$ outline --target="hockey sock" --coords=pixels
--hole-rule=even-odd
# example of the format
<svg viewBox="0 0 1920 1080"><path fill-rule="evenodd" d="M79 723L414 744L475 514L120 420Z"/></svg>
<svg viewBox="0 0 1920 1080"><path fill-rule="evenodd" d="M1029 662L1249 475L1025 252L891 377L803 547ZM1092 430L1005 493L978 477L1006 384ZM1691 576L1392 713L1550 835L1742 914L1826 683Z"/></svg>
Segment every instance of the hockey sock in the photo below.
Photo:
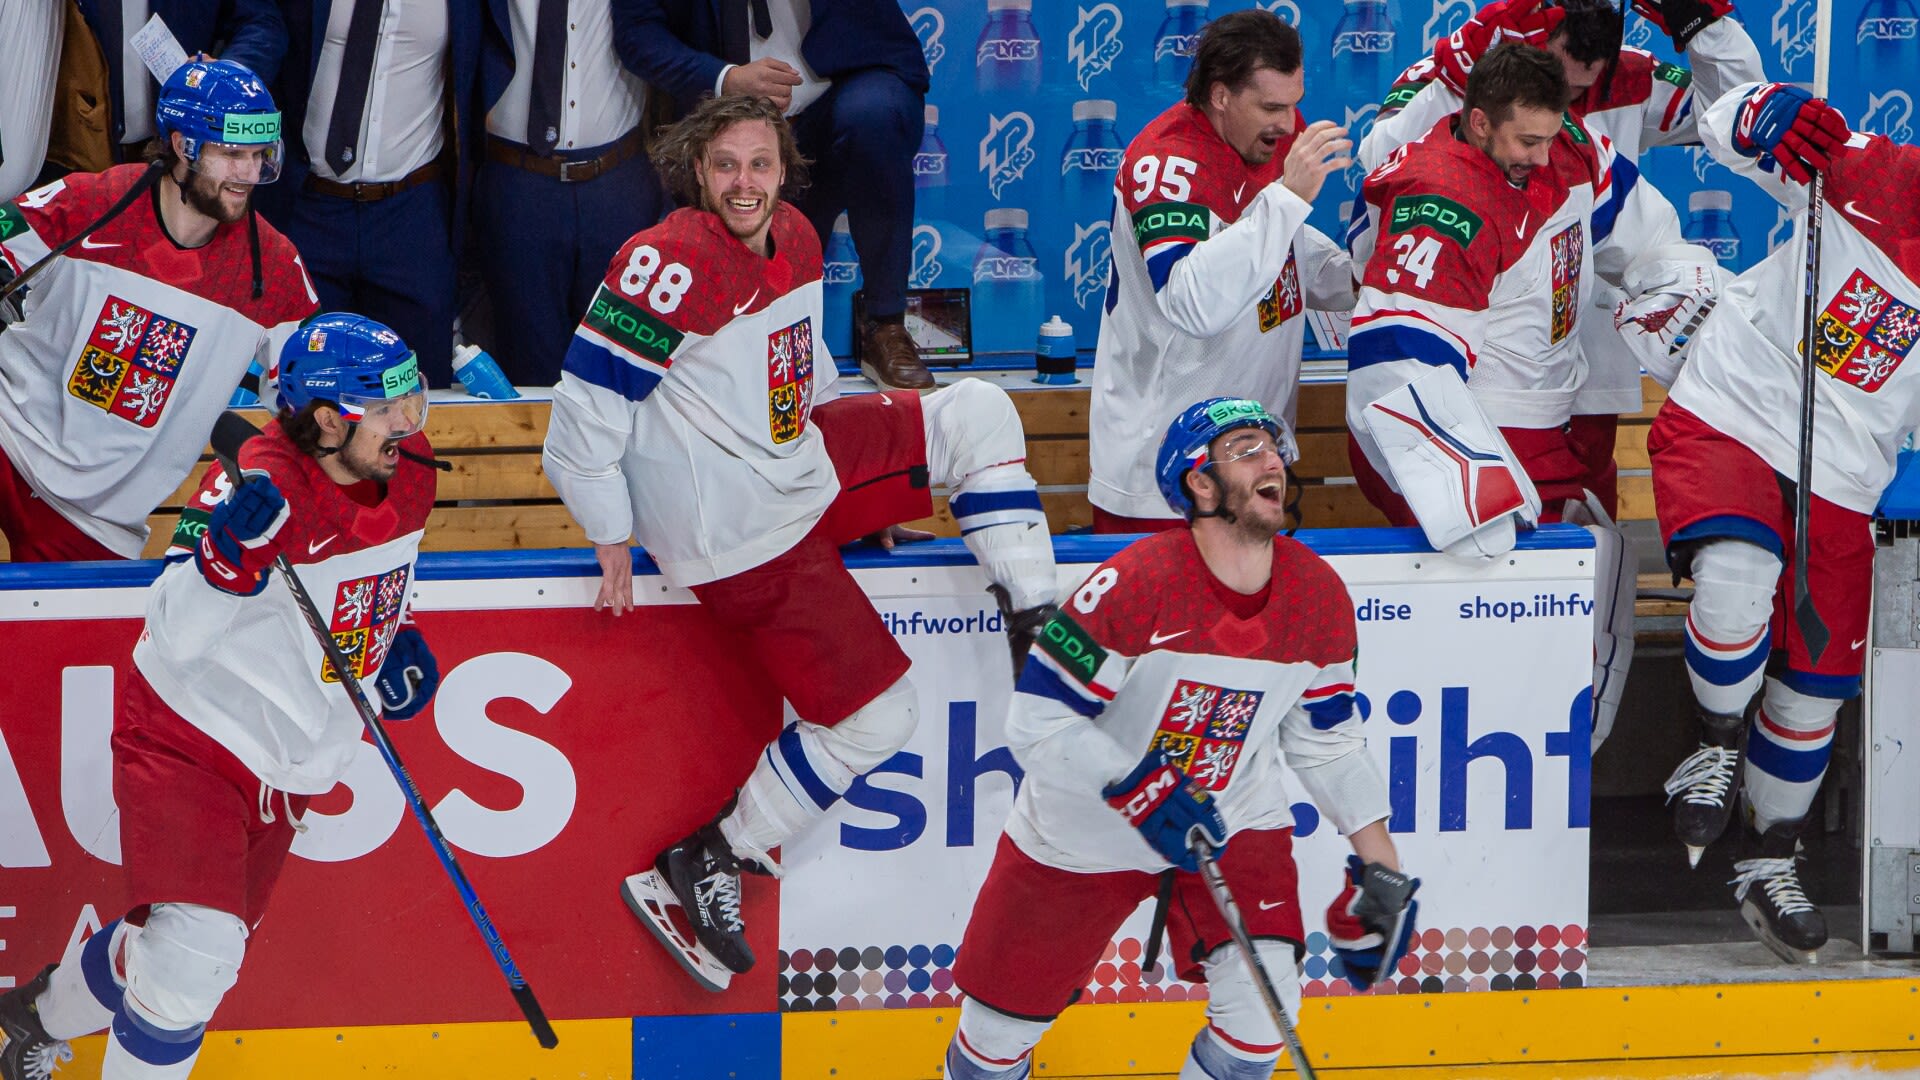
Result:
<svg viewBox="0 0 1920 1080"><path fill-rule="evenodd" d="M68 951L51 977L48 989L36 1002L36 1009L48 1034L56 1039L69 1040L107 1029L120 1006L126 980L116 969L114 958L131 929L121 920L114 920Z"/></svg>
<svg viewBox="0 0 1920 1080"><path fill-rule="evenodd" d="M1744 793L1756 831L1763 833L1777 822L1800 819L1808 812L1827 765L1841 702L1836 699L1815 697L1796 691L1777 679L1768 678L1764 700L1755 715L1744 762Z"/></svg>
<svg viewBox="0 0 1920 1080"><path fill-rule="evenodd" d="M972 998L965 998L962 1003L960 1019L947 1053L945 1074L948 1080L1026 1080L1031 1074L1031 1052L1051 1022L1025 1019L1003 1013Z"/></svg>
<svg viewBox="0 0 1920 1080"><path fill-rule="evenodd" d="M246 924L236 915L200 905L171 903L154 905L143 931L129 938L126 950L126 989L112 1023L101 1080L186 1080L193 1069L206 1024L237 979L248 935Z"/></svg>
<svg viewBox="0 0 1920 1080"><path fill-rule="evenodd" d="M185 1031L159 1027L123 1002L122 1009L114 1017L101 1072L101 1080L188 1080L203 1042L204 1024Z"/></svg>
<svg viewBox="0 0 1920 1080"><path fill-rule="evenodd" d="M1211 1025L1197 1033L1177 1080L1270 1080L1278 1060L1278 1047L1270 1049L1236 1044Z"/></svg>
<svg viewBox="0 0 1920 1080"><path fill-rule="evenodd" d="M1208 990L1207 1027L1195 1038L1179 1080L1241 1080L1270 1077L1283 1046L1281 1033L1265 1004L1250 967L1235 945L1227 944L1216 948L1203 963ZM1296 955L1290 942L1261 939L1253 943L1289 1015L1297 1017L1301 996Z"/></svg>
<svg viewBox="0 0 1920 1080"><path fill-rule="evenodd" d="M802 720L789 724L761 754L733 809L719 824L736 856L764 863L764 853L786 841L834 805L858 777L892 756L910 737L917 722L917 692L904 676L853 714L830 727Z"/></svg>
<svg viewBox="0 0 1920 1080"><path fill-rule="evenodd" d="M1770 647L1769 630L1775 590L1783 566L1776 555L1752 543L1722 540L1703 545L1693 556L1691 574L1696 589L1686 619L1684 652L1689 676L1697 703L1705 711L1729 716L1741 716L1761 684Z"/></svg>
<svg viewBox="0 0 1920 1080"><path fill-rule="evenodd" d="M995 583L1005 586L1016 611L1054 601L1058 586L1046 518L1034 481L1025 468L1026 444L1019 416L1006 392L979 379L966 379L921 398L930 479L953 489L949 505L967 545Z"/></svg>

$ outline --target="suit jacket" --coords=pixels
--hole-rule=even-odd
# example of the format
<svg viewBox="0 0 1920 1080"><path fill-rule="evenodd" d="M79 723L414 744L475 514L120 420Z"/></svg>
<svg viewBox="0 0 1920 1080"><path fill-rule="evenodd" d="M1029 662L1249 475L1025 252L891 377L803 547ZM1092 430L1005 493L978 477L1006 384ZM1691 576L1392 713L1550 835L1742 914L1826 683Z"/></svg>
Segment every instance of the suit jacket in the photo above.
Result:
<svg viewBox="0 0 1920 1080"><path fill-rule="evenodd" d="M245 65L271 87L287 49L287 29L271 0L150 0L150 10L161 17L190 58L202 51ZM118 146L124 136L125 124L118 108L122 98L124 43L140 26L123 27L121 0L77 0L83 16L102 48L108 71L110 101L112 105L111 141Z"/></svg>
<svg viewBox="0 0 1920 1080"><path fill-rule="evenodd" d="M673 96L676 116L686 114L702 95L710 93L723 68L720 0L611 0L616 49L623 64L648 82L653 89ZM830 79L864 69L880 68L892 71L923 95L931 82L921 46L897 0L811 0L812 24L801 46L802 55L816 73Z"/></svg>

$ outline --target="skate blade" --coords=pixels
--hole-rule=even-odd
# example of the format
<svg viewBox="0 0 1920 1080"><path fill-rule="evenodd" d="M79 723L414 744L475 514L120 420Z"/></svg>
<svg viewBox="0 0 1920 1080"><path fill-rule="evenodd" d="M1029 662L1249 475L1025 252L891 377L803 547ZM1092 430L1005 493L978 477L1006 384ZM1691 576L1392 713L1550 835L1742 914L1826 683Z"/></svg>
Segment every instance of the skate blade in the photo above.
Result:
<svg viewBox="0 0 1920 1080"><path fill-rule="evenodd" d="M671 913L681 905L657 870L650 869L623 879L620 891L624 901L633 913L692 978L710 992L723 992L729 987L733 973L673 920Z"/></svg>
<svg viewBox="0 0 1920 1080"><path fill-rule="evenodd" d="M1690 845L1686 845L1687 855L1690 869L1696 868L1705 851L1704 847Z"/></svg>
<svg viewBox="0 0 1920 1080"><path fill-rule="evenodd" d="M1761 943L1786 963L1800 965L1813 965L1817 963L1818 951L1797 949L1781 940L1768 929L1766 922L1754 905L1750 901L1742 902L1740 910L1743 920Z"/></svg>

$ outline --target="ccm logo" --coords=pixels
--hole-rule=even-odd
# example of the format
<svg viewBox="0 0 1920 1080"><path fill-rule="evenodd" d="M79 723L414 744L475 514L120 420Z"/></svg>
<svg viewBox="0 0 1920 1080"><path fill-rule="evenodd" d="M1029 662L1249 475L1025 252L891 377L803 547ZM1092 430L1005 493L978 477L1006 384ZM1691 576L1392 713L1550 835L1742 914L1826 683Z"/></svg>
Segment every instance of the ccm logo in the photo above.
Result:
<svg viewBox="0 0 1920 1080"><path fill-rule="evenodd" d="M1178 784L1178 779L1172 771L1164 769L1148 785L1137 792L1124 805L1123 812L1131 819L1145 814Z"/></svg>

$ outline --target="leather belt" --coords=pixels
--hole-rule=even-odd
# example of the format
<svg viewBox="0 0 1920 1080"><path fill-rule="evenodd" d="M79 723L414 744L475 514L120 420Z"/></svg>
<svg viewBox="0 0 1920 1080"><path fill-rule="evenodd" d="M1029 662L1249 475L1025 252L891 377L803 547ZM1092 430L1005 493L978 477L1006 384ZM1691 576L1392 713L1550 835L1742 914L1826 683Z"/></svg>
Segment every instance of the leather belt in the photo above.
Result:
<svg viewBox="0 0 1920 1080"><path fill-rule="evenodd" d="M302 188L307 191L361 203L377 202L430 182L441 180L446 172L442 162L436 159L395 181L343 183L308 174Z"/></svg>
<svg viewBox="0 0 1920 1080"><path fill-rule="evenodd" d="M645 143L644 131L637 127L595 157L582 160L571 160L556 156L545 156L533 153L523 146L492 135L488 135L485 152L487 160L557 179L564 183L589 181L605 174L643 150Z"/></svg>

